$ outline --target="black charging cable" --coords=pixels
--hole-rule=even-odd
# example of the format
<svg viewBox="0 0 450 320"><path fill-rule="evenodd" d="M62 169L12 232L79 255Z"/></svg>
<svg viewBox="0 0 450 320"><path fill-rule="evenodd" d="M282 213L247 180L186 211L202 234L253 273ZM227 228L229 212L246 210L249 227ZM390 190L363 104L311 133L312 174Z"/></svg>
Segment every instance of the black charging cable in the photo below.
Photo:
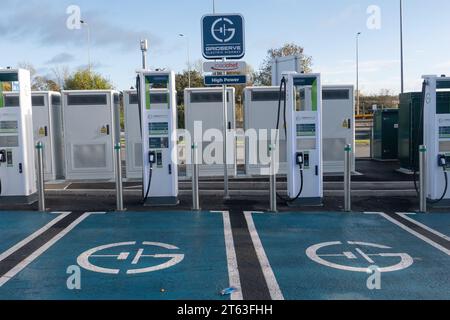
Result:
<svg viewBox="0 0 450 320"><path fill-rule="evenodd" d="M283 77L280 84L279 93L278 107L277 118L276 133L277 131L276 141L278 140L280 123L281 109L281 104L284 97L284 115L283 113L284 121L284 126L285 136L287 140L287 118L286 114L287 108L287 82L285 77ZM282 201L288 203L292 203L298 200L303 192L304 186L304 181L303 168L301 164L299 164L300 169L300 173L301 183L299 192L296 197L292 198L285 198L281 195L277 193L277 197Z"/></svg>

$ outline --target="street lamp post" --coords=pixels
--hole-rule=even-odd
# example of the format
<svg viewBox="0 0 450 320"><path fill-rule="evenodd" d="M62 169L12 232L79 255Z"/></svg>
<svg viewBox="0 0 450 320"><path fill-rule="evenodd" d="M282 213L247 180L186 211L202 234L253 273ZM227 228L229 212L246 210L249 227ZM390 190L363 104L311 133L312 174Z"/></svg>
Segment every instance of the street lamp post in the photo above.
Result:
<svg viewBox="0 0 450 320"><path fill-rule="evenodd" d="M190 55L190 45L189 36L188 36L184 34L179 34L180 37L182 37L186 38L187 44L187 49L188 73L188 88L191 88L191 72Z"/></svg>
<svg viewBox="0 0 450 320"><path fill-rule="evenodd" d="M356 36L356 83L357 101L357 108L356 106L357 111L357 115L360 115L360 100L359 81L359 37L361 34L361 32L358 32Z"/></svg>
<svg viewBox="0 0 450 320"><path fill-rule="evenodd" d="M88 23L84 20L80 20L80 23L86 26L87 32L88 51L88 65L89 73L91 73L91 65L92 67L91 61L90 44L91 40L90 39L90 27Z"/></svg>
<svg viewBox="0 0 450 320"><path fill-rule="evenodd" d="M403 2L404 1L400 0L400 40L401 60L401 93L404 93L404 61L403 42Z"/></svg>

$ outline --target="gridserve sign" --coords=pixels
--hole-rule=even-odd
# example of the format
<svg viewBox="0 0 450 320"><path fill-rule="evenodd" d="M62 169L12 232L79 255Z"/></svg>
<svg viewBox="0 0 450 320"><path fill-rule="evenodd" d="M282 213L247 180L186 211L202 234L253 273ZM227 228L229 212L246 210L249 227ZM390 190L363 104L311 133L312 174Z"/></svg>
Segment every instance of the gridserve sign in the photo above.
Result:
<svg viewBox="0 0 450 320"><path fill-rule="evenodd" d="M244 57L245 53L245 37L244 26L245 22L243 16L239 14L222 14L220 15L207 15L202 18L202 45L204 58L209 59L218 59L222 58L235 59L240 59Z"/></svg>

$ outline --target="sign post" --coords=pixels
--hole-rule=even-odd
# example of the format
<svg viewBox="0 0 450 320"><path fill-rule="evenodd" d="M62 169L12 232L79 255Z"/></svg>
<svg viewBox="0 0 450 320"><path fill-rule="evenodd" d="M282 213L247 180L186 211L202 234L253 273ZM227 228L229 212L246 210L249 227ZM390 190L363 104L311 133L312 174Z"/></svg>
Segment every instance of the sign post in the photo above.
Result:
<svg viewBox="0 0 450 320"><path fill-rule="evenodd" d="M224 198L229 200L228 169L227 148L229 128L228 129L227 108L227 84L240 84L245 83L246 77L231 77L227 76L227 71L236 71L226 64L226 59L240 59L244 57L245 53L245 37L244 26L245 22L243 16L239 14L215 14L211 15L205 15L202 19L202 49L204 58L209 60L222 59L222 68L219 66L218 70L214 70L214 67L205 69L212 72L222 72L222 77L215 76L205 77L205 85L222 85L223 107L223 136L224 140L223 147L224 171ZM236 72L243 66L238 63Z"/></svg>

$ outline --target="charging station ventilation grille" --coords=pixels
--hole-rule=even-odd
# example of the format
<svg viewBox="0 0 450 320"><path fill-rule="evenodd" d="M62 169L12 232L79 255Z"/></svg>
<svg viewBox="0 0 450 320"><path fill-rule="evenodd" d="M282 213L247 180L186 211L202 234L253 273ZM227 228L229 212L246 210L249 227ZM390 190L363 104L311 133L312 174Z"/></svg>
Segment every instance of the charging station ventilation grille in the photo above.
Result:
<svg viewBox="0 0 450 320"><path fill-rule="evenodd" d="M90 144L88 145L74 145L73 150L74 168L77 169L103 168L107 167L106 153L106 149L107 149L105 144Z"/></svg>

